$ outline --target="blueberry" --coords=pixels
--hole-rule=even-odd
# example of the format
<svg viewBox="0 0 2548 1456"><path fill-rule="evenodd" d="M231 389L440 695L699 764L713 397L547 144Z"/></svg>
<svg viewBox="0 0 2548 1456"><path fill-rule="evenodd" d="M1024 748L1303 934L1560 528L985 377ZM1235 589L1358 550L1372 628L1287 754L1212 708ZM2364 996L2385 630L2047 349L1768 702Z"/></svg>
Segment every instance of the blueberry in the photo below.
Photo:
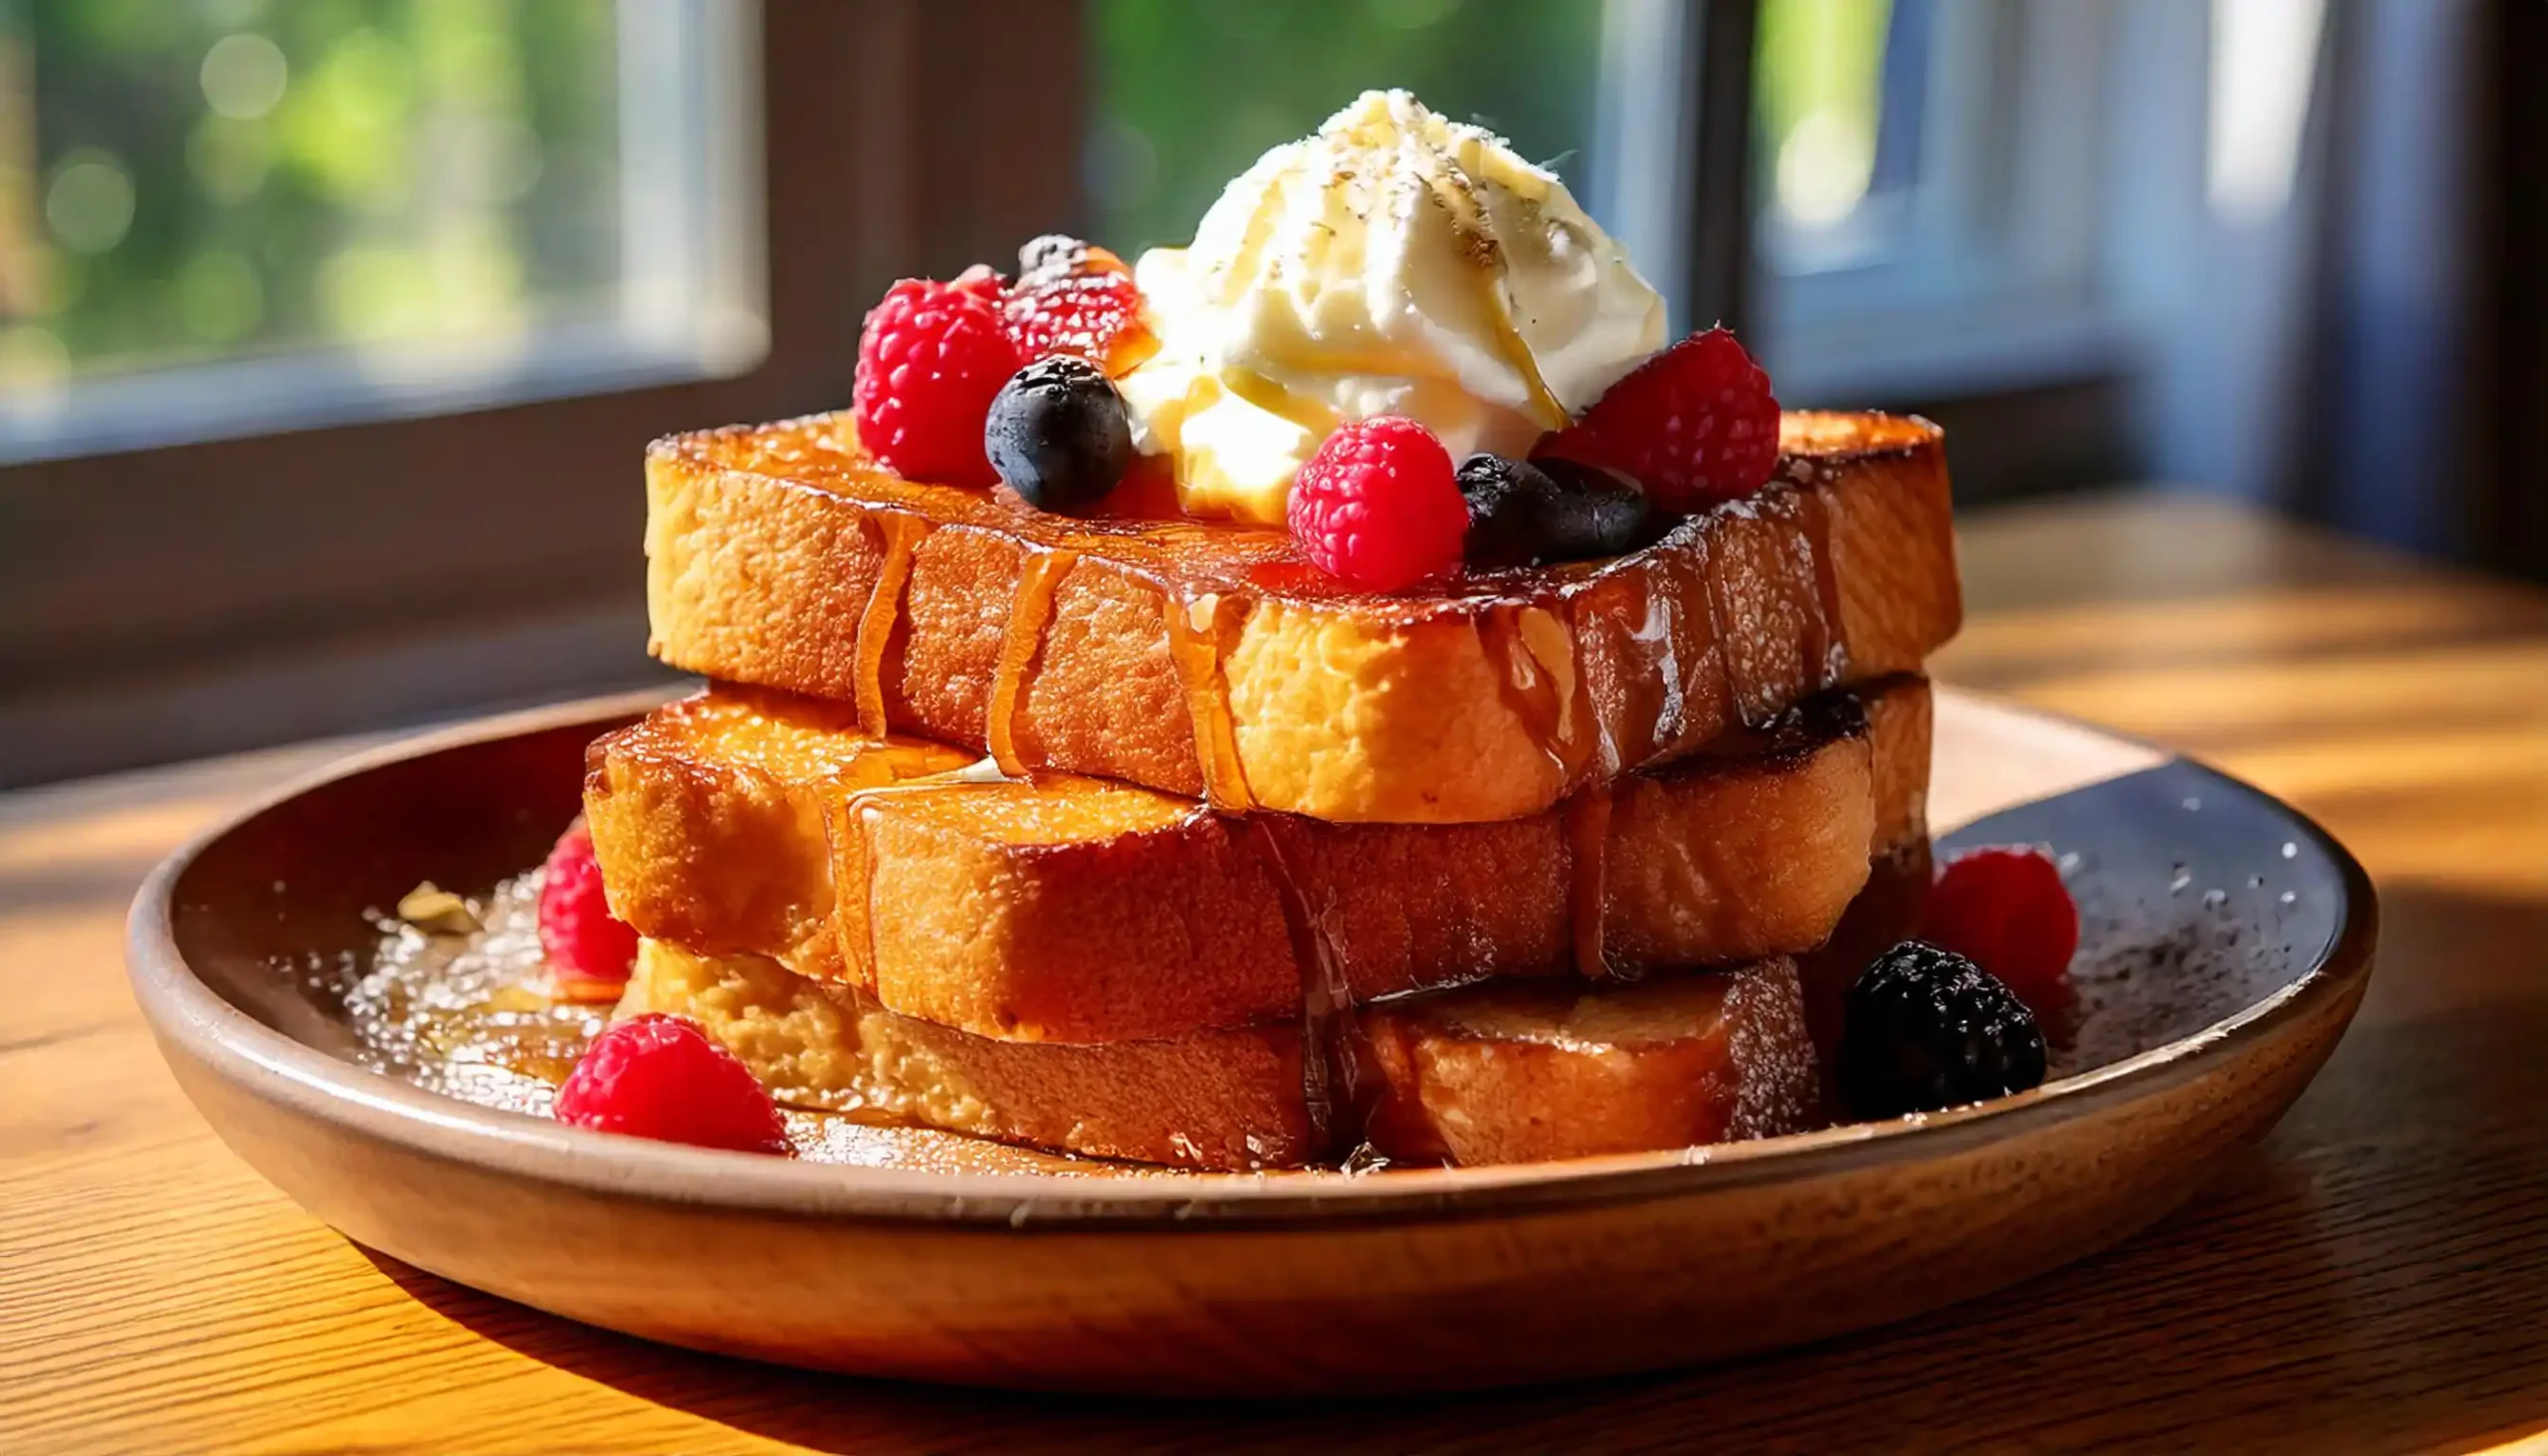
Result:
<svg viewBox="0 0 2548 1456"><path fill-rule="evenodd" d="M1658 519L1644 490L1621 474L1554 457L1535 464L1558 488L1542 522L1551 546L1542 553L1545 560L1592 559L1619 555L1650 543L1658 533L1654 528Z"/></svg>
<svg viewBox="0 0 2548 1456"><path fill-rule="evenodd" d="M2045 1044L2033 1015L2009 987L1965 957L1915 939L1884 951L1859 976L1846 997L1836 1071L1841 1098L1858 1119L1882 1119L1987 1100L2039 1086L2046 1073Z"/></svg>
<svg viewBox="0 0 2548 1456"><path fill-rule="evenodd" d="M1133 450L1125 405L1114 386L1096 366L1075 356L1055 355L1030 364L1014 373L993 398L984 425L984 449L999 478L1029 504L1047 511L1066 513L1092 506L1115 488L1131 462Z"/></svg>
<svg viewBox="0 0 2548 1456"><path fill-rule="evenodd" d="M1458 471L1458 481L1471 513L1466 558L1472 566L1502 567L1615 556L1650 542L1654 516L1645 495L1631 483L1609 472L1564 460L1524 461L1483 454L1471 457Z"/></svg>
<svg viewBox="0 0 2548 1456"><path fill-rule="evenodd" d="M1459 468L1456 478L1467 504L1470 523L1463 554L1470 565L1493 567L1527 565L1537 558L1542 543L1538 521L1541 501L1555 492L1554 484L1530 463L1482 453L1471 457Z"/></svg>

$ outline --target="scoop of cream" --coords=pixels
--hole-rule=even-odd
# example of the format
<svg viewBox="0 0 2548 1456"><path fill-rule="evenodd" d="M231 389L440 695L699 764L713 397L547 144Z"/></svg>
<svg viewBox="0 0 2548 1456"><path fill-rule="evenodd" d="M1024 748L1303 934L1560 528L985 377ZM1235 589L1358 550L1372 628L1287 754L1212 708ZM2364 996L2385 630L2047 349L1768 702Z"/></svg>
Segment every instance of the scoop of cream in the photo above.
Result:
<svg viewBox="0 0 2548 1456"><path fill-rule="evenodd" d="M1136 266L1160 352L1121 382L1141 449L1173 456L1181 503L1186 512L1281 525L1293 477L1338 423L1391 412L1424 422L1458 460L1478 451L1520 454L1660 347L1666 319L1662 300L1553 174L1524 160L1496 135L1436 114L1404 92L1367 92L1307 138L1273 148L1222 192L1187 249L1152 249Z"/></svg>

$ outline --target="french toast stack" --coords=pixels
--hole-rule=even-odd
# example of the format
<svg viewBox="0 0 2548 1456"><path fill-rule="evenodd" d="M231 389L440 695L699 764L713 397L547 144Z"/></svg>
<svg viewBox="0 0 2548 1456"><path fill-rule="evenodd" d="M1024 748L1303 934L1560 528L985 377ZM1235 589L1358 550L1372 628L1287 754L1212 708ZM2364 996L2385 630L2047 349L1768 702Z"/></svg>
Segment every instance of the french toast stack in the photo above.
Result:
<svg viewBox="0 0 2548 1456"><path fill-rule="evenodd" d="M1215 1170L1333 1164L1355 1155L1477 1163L1679 1146L1798 1130L1819 1118L1822 1080L1810 1030L1826 1034L1833 986L1906 929L1927 881L1928 656L1956 631L1960 610L1941 441L1925 423L1879 416L1789 414L1778 475L1760 493L1681 520L1653 545L1609 560L1462 574L1404 595L1359 595L1305 564L1283 531L1172 517L1134 491L1095 520L1039 513L1003 495L902 480L860 451L847 415L673 437L649 451L649 595L656 655L712 684L592 745L585 810L611 908L645 937L622 1007L694 1017L786 1104L906 1121L1066 1152Z"/></svg>

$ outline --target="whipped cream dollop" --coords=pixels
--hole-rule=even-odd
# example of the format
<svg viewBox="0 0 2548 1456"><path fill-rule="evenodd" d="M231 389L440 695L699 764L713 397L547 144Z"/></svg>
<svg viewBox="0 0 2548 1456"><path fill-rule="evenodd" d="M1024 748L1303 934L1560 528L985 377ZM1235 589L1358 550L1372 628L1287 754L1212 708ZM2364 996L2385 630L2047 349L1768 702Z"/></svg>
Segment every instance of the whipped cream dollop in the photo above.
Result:
<svg viewBox="0 0 2548 1456"><path fill-rule="evenodd" d="M1173 457L1181 506L1189 513L1281 525L1293 477L1339 423L1383 414L1410 416L1435 431L1456 461L1478 451L1520 455L1661 346L1664 303L1553 173L1527 162L1488 130L1447 120L1401 91L1365 93L1306 138L1274 147L1230 184L1202 220L1190 248L1150 250L1135 268L1160 352L1120 381L1141 450Z"/></svg>

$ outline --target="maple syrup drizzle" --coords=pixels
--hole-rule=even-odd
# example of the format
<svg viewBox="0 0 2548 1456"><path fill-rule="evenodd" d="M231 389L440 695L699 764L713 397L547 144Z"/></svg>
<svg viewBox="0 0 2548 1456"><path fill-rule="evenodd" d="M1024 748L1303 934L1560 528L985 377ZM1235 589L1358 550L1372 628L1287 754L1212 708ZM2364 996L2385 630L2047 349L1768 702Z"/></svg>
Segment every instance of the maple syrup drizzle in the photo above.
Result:
<svg viewBox="0 0 2548 1456"><path fill-rule="evenodd" d="M885 547L878 578L859 620L855 653L855 705L862 731L872 737L883 738L888 730L882 680L884 659L898 618L916 547L931 527L922 519L894 511L875 515Z"/></svg>
<svg viewBox="0 0 2548 1456"><path fill-rule="evenodd" d="M1805 543L1814 577L1819 610L1820 642L1811 645L1810 661L1816 670L1817 688L1827 690L1847 680L1848 661L1837 569L1832 550L1832 505L1828 490L1816 484L1801 483L1797 488Z"/></svg>
<svg viewBox="0 0 2548 1456"><path fill-rule="evenodd" d="M1293 875L1269 820L1256 817L1233 817L1230 822L1269 871L1286 924L1300 977L1302 1004L1302 1079L1309 1144L1305 1161L1333 1161L1339 1153L1346 1115L1359 1105L1359 1070L1353 1050L1354 1002L1332 933Z"/></svg>
<svg viewBox="0 0 2548 1456"><path fill-rule="evenodd" d="M1550 760L1562 782L1571 780L1582 756L1578 699L1580 692L1572 639L1562 619L1546 607L1529 603L1496 603L1476 619L1481 648L1496 679L1501 700L1542 754Z"/></svg>
<svg viewBox="0 0 2548 1456"><path fill-rule="evenodd" d="M1187 703L1206 799L1215 810L1242 812L1256 807L1236 746L1223 662L1223 609L1227 600L1215 592L1188 597L1172 592L1166 594L1165 614L1171 660L1180 677Z"/></svg>
<svg viewBox="0 0 2548 1456"><path fill-rule="evenodd" d="M1705 548L1702 581L1712 649L1716 654L1722 671L1712 675L1721 695L1714 714L1703 721L1719 728L1750 722L1736 679L1738 670L1723 602L1723 514L1712 514L1706 520L1707 529L1702 538Z"/></svg>
<svg viewBox="0 0 2548 1456"><path fill-rule="evenodd" d="M856 837L856 889L864 945L851 945L845 928L840 933L840 950L848 970L872 993L878 990L879 958L877 944L878 908L874 889L877 861L871 830L880 811L877 799L946 790L999 780L1003 772L987 758L963 766L853 787L825 823L837 882L847 837ZM836 907L843 903L851 887L835 882L833 893Z"/></svg>
<svg viewBox="0 0 2548 1456"><path fill-rule="evenodd" d="M873 993L880 989L881 976L875 887L877 860L871 828L872 808L865 792L851 794L834 821L839 826L834 832L855 838L856 902L864 944L853 946L845 926L834 931L841 940L840 950L852 979ZM839 875L844 854L842 845L835 844L832 849L835 877ZM850 891L850 886L838 884L833 887L836 907Z"/></svg>
<svg viewBox="0 0 2548 1456"><path fill-rule="evenodd" d="M1076 552L1060 549L1030 553L1022 566L1012 610L1005 628L985 718L985 739L988 755L1004 775L1022 778L1027 770L1014 749L1014 727L1027 671L1039 651L1051 620L1058 586L1078 557Z"/></svg>
<svg viewBox="0 0 2548 1456"><path fill-rule="evenodd" d="M1680 661L1676 646L1678 598L1669 592L1655 590L1651 582L1640 580L1635 587L1639 611L1625 634L1637 651L1638 667L1655 694L1650 707L1634 729L1639 736L1633 747L1621 744L1606 714L1595 717L1604 779L1646 760L1685 735L1688 722L1689 669ZM1624 699L1619 706L1620 728L1626 729L1633 700Z"/></svg>
<svg viewBox="0 0 2548 1456"><path fill-rule="evenodd" d="M1570 851L1571 878L1569 907L1572 942L1578 974L1596 979L1613 978L1605 947L1604 923L1606 908L1606 861L1612 805L1612 788L1605 782L1582 790L1565 801L1564 828Z"/></svg>

